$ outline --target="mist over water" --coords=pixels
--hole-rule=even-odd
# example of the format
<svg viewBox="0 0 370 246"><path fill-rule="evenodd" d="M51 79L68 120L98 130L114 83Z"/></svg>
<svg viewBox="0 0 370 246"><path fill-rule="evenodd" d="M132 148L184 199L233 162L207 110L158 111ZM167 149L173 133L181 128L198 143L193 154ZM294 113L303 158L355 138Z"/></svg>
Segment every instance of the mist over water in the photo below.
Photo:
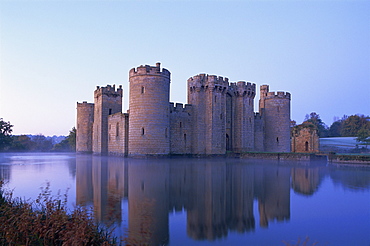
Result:
<svg viewBox="0 0 370 246"><path fill-rule="evenodd" d="M369 211L370 199L370 168L339 167L327 165L325 162L309 163L286 161L282 162L267 160L168 158L158 159L137 159L68 154L40 153L0 153L0 178L7 182L7 187L14 190L14 196L35 199L40 192L40 187L45 187L49 181L53 194L68 192L68 206L72 209L77 205L94 207L98 222L115 226L116 235L125 238L130 244L203 245L285 245L283 241L292 243L309 237L310 243L317 242L324 245L369 245L370 217Z"/></svg>

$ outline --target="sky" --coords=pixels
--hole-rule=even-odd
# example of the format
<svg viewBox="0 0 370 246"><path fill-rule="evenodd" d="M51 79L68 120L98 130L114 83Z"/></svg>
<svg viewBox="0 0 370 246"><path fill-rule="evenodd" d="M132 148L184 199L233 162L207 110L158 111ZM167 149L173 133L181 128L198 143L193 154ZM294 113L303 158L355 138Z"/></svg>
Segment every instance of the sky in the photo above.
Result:
<svg viewBox="0 0 370 246"><path fill-rule="evenodd" d="M291 108L291 119L301 123L307 113L316 112L329 127L334 119L346 115L361 114L370 115L370 1L355 0L337 1L298 0L274 1L205 1L185 0L151 1L147 0L63 1L16 1L0 0L0 117L14 125L13 134L67 135L76 124L76 103L84 101L93 102L93 92L97 86L122 85L124 90L123 111L127 111L129 90L128 73L130 69L145 64L154 65L158 62L171 72L171 88L170 101L187 103L187 79L200 73L228 77L230 82L249 81L256 84L255 111L258 111L259 87L267 83L272 91L286 91L292 93Z"/></svg>

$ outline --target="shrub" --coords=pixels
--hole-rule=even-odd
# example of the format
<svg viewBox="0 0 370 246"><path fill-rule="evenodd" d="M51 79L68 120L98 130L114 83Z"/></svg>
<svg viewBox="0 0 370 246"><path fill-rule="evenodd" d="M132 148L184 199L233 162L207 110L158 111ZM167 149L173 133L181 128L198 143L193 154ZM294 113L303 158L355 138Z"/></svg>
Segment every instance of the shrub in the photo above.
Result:
<svg viewBox="0 0 370 246"><path fill-rule="evenodd" d="M0 245L116 245L115 240L107 230L100 227L96 224L89 211L85 208L77 207L69 214L66 207L67 200L67 194L62 201L59 193L56 198L51 196L49 185L44 188L36 200L32 202L13 197L12 191L5 191L2 187L3 182L0 181Z"/></svg>

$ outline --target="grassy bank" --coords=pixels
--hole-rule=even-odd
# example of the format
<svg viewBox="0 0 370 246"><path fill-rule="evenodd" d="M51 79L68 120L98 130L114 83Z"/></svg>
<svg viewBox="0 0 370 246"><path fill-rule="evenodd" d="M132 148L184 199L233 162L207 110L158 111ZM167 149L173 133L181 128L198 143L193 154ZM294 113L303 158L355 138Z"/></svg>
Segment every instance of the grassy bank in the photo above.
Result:
<svg viewBox="0 0 370 246"><path fill-rule="evenodd" d="M360 164L370 166L370 154L361 154L363 155L357 154L342 154L330 153L328 156L330 162L335 163L357 164Z"/></svg>
<svg viewBox="0 0 370 246"><path fill-rule="evenodd" d="M18 198L13 198L11 191L4 191L2 181L0 181L0 245L116 245L110 233L98 226L93 219L90 212L83 208L76 208L72 211L68 212L66 206L66 196L54 198L51 196L49 187L46 187L35 201L25 201Z"/></svg>

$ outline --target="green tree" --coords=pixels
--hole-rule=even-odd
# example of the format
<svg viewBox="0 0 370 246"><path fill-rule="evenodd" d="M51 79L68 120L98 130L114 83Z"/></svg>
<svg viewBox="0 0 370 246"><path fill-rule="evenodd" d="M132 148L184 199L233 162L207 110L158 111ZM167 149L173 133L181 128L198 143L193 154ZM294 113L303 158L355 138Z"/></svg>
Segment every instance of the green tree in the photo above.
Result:
<svg viewBox="0 0 370 246"><path fill-rule="evenodd" d="M341 129L341 136L346 137L355 137L362 128L369 130L370 130L370 118L369 116L359 115L352 115L350 116L344 120Z"/></svg>
<svg viewBox="0 0 370 246"><path fill-rule="evenodd" d="M4 150L10 147L12 140L11 134L13 125L10 124L10 122L6 122L2 119L4 118L0 118L0 151L3 150Z"/></svg>
<svg viewBox="0 0 370 246"><path fill-rule="evenodd" d="M306 122L311 123L316 126L316 127L318 130L319 137L327 137L328 135L328 128L326 124L321 120L319 114L318 114L315 112L311 112L308 116L308 113L305 117L305 119L304 123Z"/></svg>
<svg viewBox="0 0 370 246"><path fill-rule="evenodd" d="M31 147L32 152L33 151L39 151L46 152L51 150L53 146L53 145L51 140L46 138L44 135L40 134L37 135L32 137L32 141L34 144L35 145Z"/></svg>
<svg viewBox="0 0 370 246"><path fill-rule="evenodd" d="M30 151L33 147L35 144L31 139L31 138L26 135L21 135L17 136L12 136L13 140L11 145L10 150L15 151Z"/></svg>
<svg viewBox="0 0 370 246"><path fill-rule="evenodd" d="M63 140L59 143L54 145L53 150L56 151L76 151L76 129L74 126L71 131L70 131L68 136Z"/></svg>
<svg viewBox="0 0 370 246"><path fill-rule="evenodd" d="M370 129L367 129L364 127L362 128L358 131L356 141L362 143L360 144L366 145L366 147L366 149L368 144L369 146L370 142Z"/></svg>
<svg viewBox="0 0 370 246"><path fill-rule="evenodd" d="M330 126L328 134L329 134L329 137L340 137L341 135L341 130L343 123L342 119L337 121L333 122L334 123Z"/></svg>

